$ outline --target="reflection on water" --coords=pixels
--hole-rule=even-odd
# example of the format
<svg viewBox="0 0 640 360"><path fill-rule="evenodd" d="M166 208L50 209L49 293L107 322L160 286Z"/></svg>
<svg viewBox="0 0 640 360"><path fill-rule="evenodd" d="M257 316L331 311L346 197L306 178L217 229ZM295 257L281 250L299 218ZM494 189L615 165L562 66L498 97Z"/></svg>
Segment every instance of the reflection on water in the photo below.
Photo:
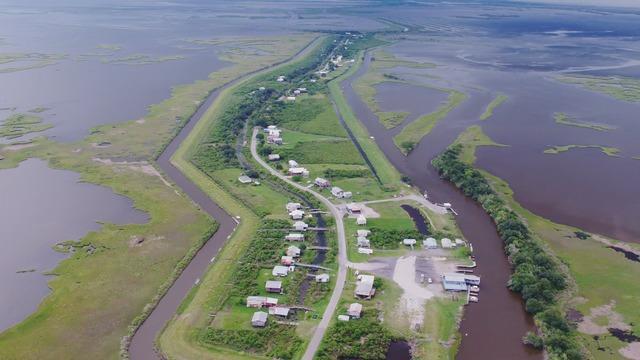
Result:
<svg viewBox="0 0 640 360"><path fill-rule="evenodd" d="M42 298L48 294L47 277L42 274L54 268L64 255L53 250L52 246L59 242L79 239L89 232L99 230L101 226L98 222L123 223L142 223L147 221L147 216L132 207L132 203L128 198L115 194L109 189L91 184L79 182L79 175L74 172L50 169L44 161L37 159L24 160L17 168L0 171L0 264L0 331L18 322L35 310Z"/></svg>

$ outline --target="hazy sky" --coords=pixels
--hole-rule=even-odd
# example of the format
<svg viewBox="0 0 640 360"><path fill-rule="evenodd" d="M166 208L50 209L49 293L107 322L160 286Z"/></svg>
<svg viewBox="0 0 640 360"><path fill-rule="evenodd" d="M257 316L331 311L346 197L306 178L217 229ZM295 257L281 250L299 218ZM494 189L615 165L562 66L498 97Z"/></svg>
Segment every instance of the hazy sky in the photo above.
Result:
<svg viewBox="0 0 640 360"><path fill-rule="evenodd" d="M580 5L584 5L593 6L591 5L600 6L613 6L636 7L640 7L640 0L515 0L518 1L535 2L544 3L561 4Z"/></svg>

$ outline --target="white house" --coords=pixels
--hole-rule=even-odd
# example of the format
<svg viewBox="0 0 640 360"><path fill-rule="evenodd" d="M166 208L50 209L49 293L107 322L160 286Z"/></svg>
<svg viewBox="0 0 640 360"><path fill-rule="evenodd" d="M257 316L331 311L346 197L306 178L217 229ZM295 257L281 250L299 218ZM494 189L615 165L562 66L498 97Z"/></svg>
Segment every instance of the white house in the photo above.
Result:
<svg viewBox="0 0 640 360"><path fill-rule="evenodd" d="M281 259L281 264L287 266L293 265L294 261L293 257L289 256L282 256Z"/></svg>
<svg viewBox="0 0 640 360"><path fill-rule="evenodd" d="M288 171L289 175L294 176L302 176L307 177L309 176L309 172L306 168L302 167L290 167Z"/></svg>
<svg viewBox="0 0 640 360"><path fill-rule="evenodd" d="M375 289L373 283L365 282L358 282L356 286L355 293L356 298L371 299L375 294Z"/></svg>
<svg viewBox="0 0 640 360"><path fill-rule="evenodd" d="M303 207L302 206L300 203L296 203L290 202L291 203L287 203L286 208L287 211L291 212L295 210L299 210Z"/></svg>
<svg viewBox="0 0 640 360"><path fill-rule="evenodd" d="M285 240L290 241L304 241L304 234L298 233L291 233L285 236Z"/></svg>
<svg viewBox="0 0 640 360"><path fill-rule="evenodd" d="M341 321L349 321L350 319L351 318L347 315L338 315L338 320Z"/></svg>
<svg viewBox="0 0 640 360"><path fill-rule="evenodd" d="M289 214L293 220L301 220L304 216L304 211L300 210L294 210L289 213Z"/></svg>
<svg viewBox="0 0 640 360"><path fill-rule="evenodd" d="M341 188L337 187L332 187L331 189L331 193L334 197L338 198L342 198L343 196L343 192L344 192Z"/></svg>
<svg viewBox="0 0 640 360"><path fill-rule="evenodd" d="M330 279L330 275L325 273L321 274L315 275L315 281L319 283L328 283Z"/></svg>
<svg viewBox="0 0 640 360"><path fill-rule="evenodd" d="M289 167L294 168L299 167L299 164L294 160L289 160L288 163Z"/></svg>
<svg viewBox="0 0 640 360"><path fill-rule="evenodd" d="M294 96L287 96L285 99L288 101L295 101L296 99L296 97Z"/></svg>
<svg viewBox="0 0 640 360"><path fill-rule="evenodd" d="M357 244L359 247L363 247L367 248L370 247L370 241L365 237L357 237Z"/></svg>
<svg viewBox="0 0 640 360"><path fill-rule="evenodd" d="M293 229L295 229L297 231L306 231L309 226L308 224L302 221L295 221L293 225Z"/></svg>
<svg viewBox="0 0 640 360"><path fill-rule="evenodd" d="M272 275L275 276L285 277L287 276L289 271L289 267L287 266L283 266L277 265L276 267L275 265L272 271Z"/></svg>
<svg viewBox="0 0 640 360"><path fill-rule="evenodd" d="M301 250L299 247L292 245L288 247L286 251L287 256L295 257L299 257L301 254Z"/></svg>
<svg viewBox="0 0 640 360"><path fill-rule="evenodd" d="M361 229L357 230L357 236L360 237L366 237L372 232L369 230L364 229Z"/></svg>
<svg viewBox="0 0 640 360"><path fill-rule="evenodd" d="M277 298L273 298L262 296L248 296L246 300L247 306L248 307L258 307L256 308L264 307L268 307L275 306L279 303Z"/></svg>
<svg viewBox="0 0 640 360"><path fill-rule="evenodd" d="M249 177L245 175L241 175L238 179L239 182L243 184L248 184L253 182L253 180Z"/></svg>
<svg viewBox="0 0 640 360"><path fill-rule="evenodd" d="M342 198L348 199L352 197L352 192L350 191L344 191L342 195Z"/></svg>
<svg viewBox="0 0 640 360"><path fill-rule="evenodd" d="M278 82L284 82L286 78L284 75L279 76L276 80Z"/></svg>
<svg viewBox="0 0 640 360"><path fill-rule="evenodd" d="M267 322L268 316L269 315L265 312L259 311L260 312L255 312L252 317L251 324L255 327L265 327Z"/></svg>
<svg viewBox="0 0 640 360"><path fill-rule="evenodd" d="M267 140L268 143L272 144L279 145L283 144L283 139L280 137L268 137Z"/></svg>
<svg viewBox="0 0 640 360"><path fill-rule="evenodd" d="M359 282L372 283L375 281L375 277L374 275L370 275L362 274L357 276L357 279Z"/></svg>
<svg viewBox="0 0 640 360"><path fill-rule="evenodd" d="M280 281L266 281L265 288L266 291L272 293L281 293L282 289L282 282Z"/></svg>
<svg viewBox="0 0 640 360"><path fill-rule="evenodd" d="M268 156L268 160L271 161L276 161L280 160L280 155L278 154L269 154Z"/></svg>
<svg viewBox="0 0 640 360"><path fill-rule="evenodd" d="M451 240L447 238L443 238L442 240L441 238L441 244L442 248L449 249L454 248L455 246L455 245Z"/></svg>
<svg viewBox="0 0 640 360"><path fill-rule="evenodd" d="M356 220L357 225L358 225L362 226L367 224L367 220L365 216L363 215L359 215Z"/></svg>
<svg viewBox="0 0 640 360"><path fill-rule="evenodd" d="M358 253L363 254L369 255L373 254L373 249L361 247L358 248Z"/></svg>
<svg viewBox="0 0 640 360"><path fill-rule="evenodd" d="M319 177L314 180L314 184L319 187L322 188L327 188L331 186L331 183L327 180Z"/></svg>
<svg viewBox="0 0 640 360"><path fill-rule="evenodd" d="M435 238L429 237L423 241L423 246L428 249L434 249L438 248L437 240Z"/></svg>
<svg viewBox="0 0 640 360"><path fill-rule="evenodd" d="M352 318L356 318L356 319L361 317L362 310L363 308L362 304L358 303L351 303L353 304L350 304L347 314Z"/></svg>
<svg viewBox="0 0 640 360"><path fill-rule="evenodd" d="M269 315L272 315L281 317L285 318L289 315L290 309L291 308L279 306L269 307Z"/></svg>

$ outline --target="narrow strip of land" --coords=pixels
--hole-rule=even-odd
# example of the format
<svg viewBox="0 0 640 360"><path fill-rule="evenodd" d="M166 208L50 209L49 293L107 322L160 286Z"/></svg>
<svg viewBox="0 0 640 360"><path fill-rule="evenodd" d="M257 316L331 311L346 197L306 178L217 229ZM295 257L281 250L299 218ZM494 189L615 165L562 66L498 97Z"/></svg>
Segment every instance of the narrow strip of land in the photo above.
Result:
<svg viewBox="0 0 640 360"><path fill-rule="evenodd" d="M302 359L305 360L312 360L321 342L338 305L344 288L347 274L347 254L345 230L342 215L338 208L325 197L319 193L311 189L297 183L291 180L278 171L274 169L263 160L257 153L257 145L256 136L260 128L254 128L252 135L250 148L252 156L258 164L259 164L271 174L302 191L306 192L312 195L322 202L330 211L335 220L337 230L338 248L338 262L339 268L335 287L326 308L322 318L315 330Z"/></svg>

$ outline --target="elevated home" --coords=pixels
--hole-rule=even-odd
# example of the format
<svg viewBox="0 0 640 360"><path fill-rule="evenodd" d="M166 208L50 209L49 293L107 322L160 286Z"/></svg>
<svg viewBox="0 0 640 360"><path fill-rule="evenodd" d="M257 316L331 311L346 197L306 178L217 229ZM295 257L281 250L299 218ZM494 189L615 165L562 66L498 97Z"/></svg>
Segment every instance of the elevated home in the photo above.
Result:
<svg viewBox="0 0 640 360"><path fill-rule="evenodd" d="M302 209L302 205L299 203L289 202L291 203L287 203L286 208L287 211L291 212L295 210L298 210Z"/></svg>
<svg viewBox="0 0 640 360"><path fill-rule="evenodd" d="M367 224L367 220L365 216L363 215L359 215L356 220L357 225L362 226L366 225Z"/></svg>
<svg viewBox="0 0 640 360"><path fill-rule="evenodd" d="M263 307L268 307L275 306L279 303L277 298L273 298L262 296L248 296L246 300L247 306L248 307L254 307L258 308Z"/></svg>
<svg viewBox="0 0 640 360"><path fill-rule="evenodd" d="M331 186L331 183L327 180L319 177L314 180L314 184L319 187L325 189L323 188L327 188Z"/></svg>
<svg viewBox="0 0 640 360"><path fill-rule="evenodd" d="M281 263L282 265L291 266L294 262L294 261L293 257L289 256L282 256L281 259Z"/></svg>
<svg viewBox="0 0 640 360"><path fill-rule="evenodd" d="M409 246L413 246L417 243L416 239L403 239L403 244Z"/></svg>
<svg viewBox="0 0 640 360"><path fill-rule="evenodd" d="M374 283L375 279L375 277L376 276L372 275L361 274L357 276L357 281L361 282L370 283Z"/></svg>
<svg viewBox="0 0 640 360"><path fill-rule="evenodd" d="M294 168L299 167L299 164L294 160L290 160L289 159L288 164L290 168Z"/></svg>
<svg viewBox="0 0 640 360"><path fill-rule="evenodd" d="M365 299L371 299L375 294L375 289L373 283L368 283L358 282L356 286L355 292L355 296L356 298Z"/></svg>
<svg viewBox="0 0 640 360"><path fill-rule="evenodd" d="M268 316L269 315L265 312L259 311L260 312L255 312L252 317L251 323L253 327L265 327L267 322Z"/></svg>
<svg viewBox="0 0 640 360"><path fill-rule="evenodd" d="M292 245L287 248L286 253L287 256L295 257L299 257L301 254L301 250L299 247L295 246Z"/></svg>
<svg viewBox="0 0 640 360"><path fill-rule="evenodd" d="M353 203L347 205L347 209L349 213L354 214L359 214L362 212L362 208L358 205ZM343 194L344 196L344 191Z"/></svg>
<svg viewBox="0 0 640 360"><path fill-rule="evenodd" d="M357 237L357 244L359 247L363 247L366 248L370 247L370 241L365 237Z"/></svg>
<svg viewBox="0 0 640 360"><path fill-rule="evenodd" d="M281 293L282 291L282 282L280 281L266 281L265 288L266 291L272 293Z"/></svg>
<svg viewBox="0 0 640 360"><path fill-rule="evenodd" d="M285 236L285 240L290 241L304 241L304 234L298 233L291 233Z"/></svg>
<svg viewBox="0 0 640 360"><path fill-rule="evenodd" d="M321 274L315 275L315 281L319 283L328 283L330 279L330 275L325 273Z"/></svg>
<svg viewBox="0 0 640 360"><path fill-rule="evenodd" d="M268 156L268 160L271 161L276 161L280 160L280 155L278 154L269 154Z"/></svg>
<svg viewBox="0 0 640 360"><path fill-rule="evenodd" d="M306 168L302 167L292 167L288 169L288 174L291 176L302 176L307 177L309 176L309 172Z"/></svg>
<svg viewBox="0 0 640 360"><path fill-rule="evenodd" d="M362 304L358 303L351 303L349 307L347 312L350 317L353 318L357 319L361 317L362 310L363 308Z"/></svg>
<svg viewBox="0 0 640 360"><path fill-rule="evenodd" d="M472 285L478 286L480 283L480 277L474 275L466 274L450 273L442 275L442 283L445 290L450 291L467 291L468 287Z"/></svg>
<svg viewBox="0 0 640 360"><path fill-rule="evenodd" d="M357 230L357 236L360 237L366 237L372 232L369 230L364 229L361 229Z"/></svg>
<svg viewBox="0 0 640 360"><path fill-rule="evenodd" d="M306 231L309 226L309 225L302 221L295 221L293 225L293 229L297 231Z"/></svg>
<svg viewBox="0 0 640 360"><path fill-rule="evenodd" d="M342 198L343 196L344 191L340 188L335 186L331 188L331 193L334 197L338 198Z"/></svg>
<svg viewBox="0 0 640 360"><path fill-rule="evenodd" d="M304 215L304 211L300 210L294 210L290 212L289 215L293 220L299 220L303 219Z"/></svg>
<svg viewBox="0 0 640 360"><path fill-rule="evenodd" d="M290 308L286 307L274 306L276 307L271 307L268 309L269 313L269 315L272 315L277 316L281 318L287 318L290 312Z"/></svg>
<svg viewBox="0 0 640 360"><path fill-rule="evenodd" d="M437 249L438 247L437 241L435 238L429 237L423 241L423 246L427 249Z"/></svg>
<svg viewBox="0 0 640 360"><path fill-rule="evenodd" d="M449 249L454 248L455 246L455 245L451 240L447 238L442 238L441 241L442 248Z"/></svg>
<svg viewBox="0 0 640 360"><path fill-rule="evenodd" d="M277 265L276 267L275 265L272 271L272 275L275 276L285 277L287 276L290 269L290 267L288 266L283 266Z"/></svg>

